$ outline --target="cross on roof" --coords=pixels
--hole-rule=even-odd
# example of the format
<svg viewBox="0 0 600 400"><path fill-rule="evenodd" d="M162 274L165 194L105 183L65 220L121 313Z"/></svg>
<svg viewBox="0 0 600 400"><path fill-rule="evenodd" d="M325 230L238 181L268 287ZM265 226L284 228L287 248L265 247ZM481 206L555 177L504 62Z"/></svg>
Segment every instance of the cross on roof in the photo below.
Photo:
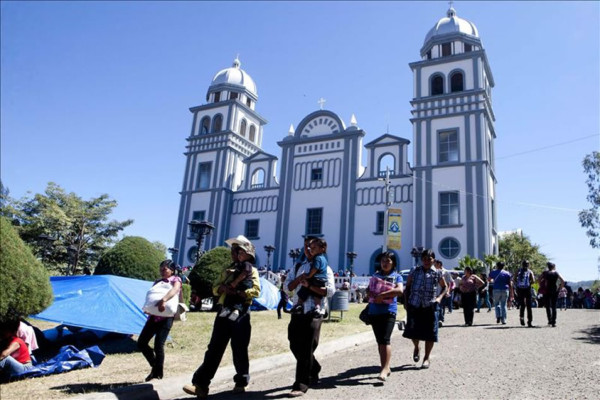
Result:
<svg viewBox="0 0 600 400"><path fill-rule="evenodd" d="M324 102L325 104L326 100L322 98L320 98L317 103L320 105L320 109L323 110Z"/></svg>

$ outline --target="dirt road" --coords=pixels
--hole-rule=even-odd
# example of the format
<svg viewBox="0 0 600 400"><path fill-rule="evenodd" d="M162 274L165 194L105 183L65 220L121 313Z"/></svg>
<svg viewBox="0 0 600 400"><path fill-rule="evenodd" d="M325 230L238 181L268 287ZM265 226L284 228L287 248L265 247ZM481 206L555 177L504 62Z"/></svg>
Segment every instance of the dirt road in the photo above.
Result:
<svg viewBox="0 0 600 400"><path fill-rule="evenodd" d="M559 311L557 328L548 327L544 309L534 309L534 328L520 327L517 310L509 310L508 325L497 325L493 312L489 313L485 310L475 315L475 326L463 327L463 315L461 309L446 316L446 324L440 331L440 341L433 349L430 369L424 370L412 361L412 344L396 330L392 337L393 354L392 363L392 374L384 384L375 378L379 370L375 342L343 349L319 358L323 367L320 384L307 392L303 398L312 399L552 399L599 399L600 392L600 310L577 310ZM293 382L294 366L288 365L254 375L245 395L235 397L241 399L273 399L286 398ZM221 381L212 386L210 399L232 399L232 381ZM179 398L192 398L183 394Z"/></svg>

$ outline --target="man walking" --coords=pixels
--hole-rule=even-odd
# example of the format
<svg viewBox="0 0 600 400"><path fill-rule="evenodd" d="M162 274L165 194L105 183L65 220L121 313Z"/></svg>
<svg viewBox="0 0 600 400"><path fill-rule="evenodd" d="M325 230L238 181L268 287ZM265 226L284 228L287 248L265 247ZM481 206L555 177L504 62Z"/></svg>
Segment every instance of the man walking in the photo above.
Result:
<svg viewBox="0 0 600 400"><path fill-rule="evenodd" d="M327 309L327 297L332 297L335 291L333 271L327 265L327 284L322 287L311 285L306 278L311 269L311 261L313 257L310 247L311 242L317 238L306 237L304 243L304 256L289 273L284 284L284 289L293 294L294 309L299 311L292 313L290 322L288 326L288 338L290 345L290 349L296 360L296 367L295 380L289 397L296 397L303 396L311 385L318 383L321 366L314 356L314 352L319 344L320 330L323 318L320 314L314 312L315 304L313 296L309 296L306 300L301 303L301 307L296 307L298 303L297 289L302 286L306 288L311 292L323 297L321 301L321 307Z"/></svg>
<svg viewBox="0 0 600 400"><path fill-rule="evenodd" d="M442 277L446 283L446 293L440 304L439 321L439 327L442 327L444 322L445 310L446 306L450 309L452 307L451 300L451 293L454 286L454 282L452 278L451 273L443 267L443 262L437 258L434 263L436 270L441 271ZM438 287L438 296L444 288Z"/></svg>
<svg viewBox="0 0 600 400"><path fill-rule="evenodd" d="M528 327L532 327L532 284L535 278L533 273L529 268L530 264L528 260L523 260L521 267L515 276L515 285L517 289L517 296L519 304L520 322L521 326L525 326L524 315L525 308L527 308L527 323Z"/></svg>
<svg viewBox="0 0 600 400"><path fill-rule="evenodd" d="M496 319L497 323L506 324L507 312L507 300L512 302L514 295L513 286L510 273L504 270L505 264L502 262L497 262L495 270L491 271L488 280L493 285L493 300L495 308Z"/></svg>

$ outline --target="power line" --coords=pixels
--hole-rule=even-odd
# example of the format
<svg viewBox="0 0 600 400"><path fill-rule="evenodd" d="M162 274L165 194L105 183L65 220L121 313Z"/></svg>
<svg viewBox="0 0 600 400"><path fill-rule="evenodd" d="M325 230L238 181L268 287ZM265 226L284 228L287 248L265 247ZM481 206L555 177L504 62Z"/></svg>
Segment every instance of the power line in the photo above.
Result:
<svg viewBox="0 0 600 400"><path fill-rule="evenodd" d="M568 141L554 144L525 151L505 156L494 158L497 160L509 158L527 154L548 149L565 145L584 140L593 137L599 137L600 139L600 134L595 134L577 138Z"/></svg>

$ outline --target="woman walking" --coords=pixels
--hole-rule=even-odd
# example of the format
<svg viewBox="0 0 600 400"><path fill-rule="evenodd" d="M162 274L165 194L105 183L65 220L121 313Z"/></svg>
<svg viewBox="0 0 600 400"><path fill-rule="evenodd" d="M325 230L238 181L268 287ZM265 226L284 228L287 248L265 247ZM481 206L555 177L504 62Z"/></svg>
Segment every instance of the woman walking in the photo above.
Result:
<svg viewBox="0 0 600 400"><path fill-rule="evenodd" d="M153 379L162 379L165 354L164 351L164 344L168 336L173 323L175 312L167 312L165 305L170 300L177 296L178 300L181 287L181 279L175 274L176 270L176 264L171 260L165 260L159 265L161 278L155 281L150 291L163 294L154 307L144 308L149 315L145 325L140 333L137 344L139 348L151 367L151 371L144 381L149 381ZM155 336L154 349L149 346L149 341Z"/></svg>
<svg viewBox="0 0 600 400"><path fill-rule="evenodd" d="M462 295L462 304L464 315L465 326L472 326L473 324L474 310L476 306L476 298L478 289L484 285L484 282L478 276L474 274L471 267L466 267L464 270L464 275L461 281L460 287Z"/></svg>
<svg viewBox="0 0 600 400"><path fill-rule="evenodd" d="M397 265L395 253L390 252L385 252L377 256L380 266L370 280L368 288L369 304L369 319L377 342L381 365L381 369L378 379L384 382L390 374L391 348L390 339L395 324L397 312L397 297L403 294L403 280L400 274L395 271Z"/></svg>
<svg viewBox="0 0 600 400"><path fill-rule="evenodd" d="M406 288L404 292L404 305L407 311L407 324L403 336L412 340L414 346L413 357L414 362L418 362L420 358L419 341L425 341L425 353L421 368L426 369L430 366L430 354L435 342L438 342L438 315L440 304L446 293L447 288L441 272L432 267L436 254L430 249L425 249L421 255L422 265L412 270L407 279ZM438 284L442 289L438 295Z"/></svg>
<svg viewBox="0 0 600 400"><path fill-rule="evenodd" d="M540 287L543 285L546 291L545 296L545 306L548 320L548 324L555 328L556 324L556 320L557 314L556 310L559 288L557 284L560 279L560 289L564 289L564 278L556 271L556 267L554 263L548 261L547 265L548 269L541 274L540 281ZM566 294L566 289L564 293Z"/></svg>

